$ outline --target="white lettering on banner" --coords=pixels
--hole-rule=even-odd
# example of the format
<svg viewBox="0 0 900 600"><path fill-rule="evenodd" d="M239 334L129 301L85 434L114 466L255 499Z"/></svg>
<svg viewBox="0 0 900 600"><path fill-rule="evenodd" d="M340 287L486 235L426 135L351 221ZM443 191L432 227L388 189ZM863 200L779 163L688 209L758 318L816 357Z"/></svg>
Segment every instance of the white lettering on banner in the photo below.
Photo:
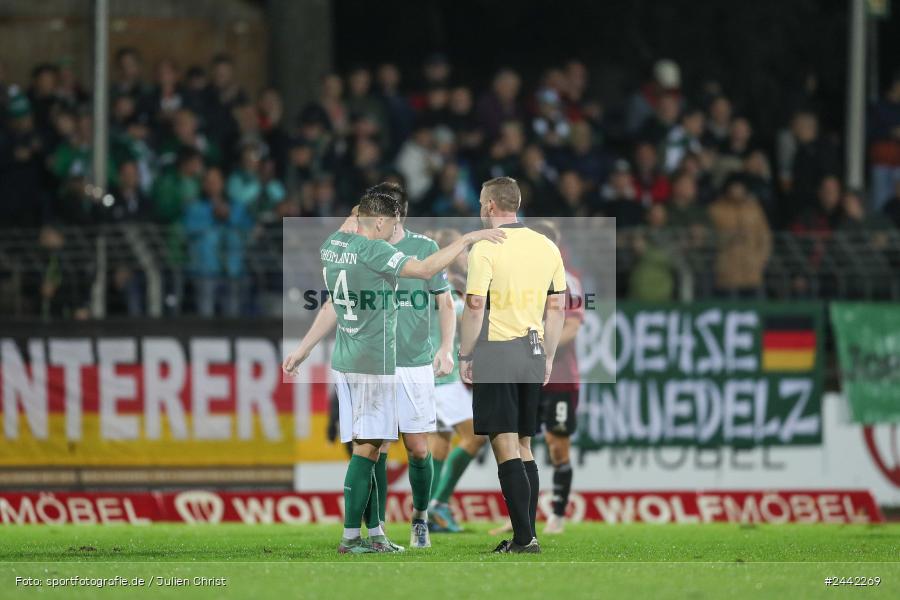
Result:
<svg viewBox="0 0 900 600"><path fill-rule="evenodd" d="M688 513L684 506L682 497L675 495L670 497L670 499L674 521L677 523L693 524L701 521L699 515Z"/></svg>
<svg viewBox="0 0 900 600"><path fill-rule="evenodd" d="M126 522L132 525L137 525L141 526L148 525L153 521L148 518L142 518L137 516L136 511L131 499L125 497L122 502L126 517Z"/></svg>
<svg viewBox="0 0 900 600"><path fill-rule="evenodd" d="M320 496L312 496L310 499L310 505L312 509L313 521L317 523L328 524L336 524L342 521L337 515L329 515Z"/></svg>
<svg viewBox="0 0 900 600"><path fill-rule="evenodd" d="M696 381L681 381L665 388L665 418L664 437L668 439L693 439L695 435L696 424L691 422L684 422L691 416L691 402L687 400L682 400L681 396L685 394L696 397ZM676 420L680 420L682 424L676 425Z"/></svg>
<svg viewBox="0 0 900 600"><path fill-rule="evenodd" d="M816 407L812 392L817 380L814 373L761 372L760 314L752 308L731 308L711 307L695 313L676 308L661 310L617 311L606 319L597 314L588 315L576 341L581 373L596 376L616 375L615 383L583 386L584 400L580 405L582 440L592 447L612 443L697 443L786 444L818 442L821 420Z"/></svg>
<svg viewBox="0 0 900 600"><path fill-rule="evenodd" d="M818 506L821 513L821 520L824 522L845 522L842 518L842 508L839 501L839 497L835 494L824 494L819 496L818 501Z"/></svg>
<svg viewBox="0 0 900 600"><path fill-rule="evenodd" d="M254 497L243 498L235 497L232 503L241 521L246 524L271 524L275 522L275 500L270 497L261 499Z"/></svg>
<svg viewBox="0 0 900 600"><path fill-rule="evenodd" d="M652 494L600 497L594 499L595 506L602 520L609 524L642 522L652 524L714 522L723 520L734 523L762 523L777 524L790 522L825 523L869 523L875 515L867 515L856 509L850 496L830 493L816 495L787 493L768 493L758 498L752 495L745 496L742 502L730 494L702 494L697 495L697 513L687 510L683 501L685 494L667 496Z"/></svg>
<svg viewBox="0 0 900 600"><path fill-rule="evenodd" d="M768 387L757 382L754 399L754 441L759 442L765 439L771 439L776 437L779 431L780 426L780 422L778 418L773 418L765 422L768 408ZM809 384L807 389L811 390L811 382L806 380L803 382Z"/></svg>
<svg viewBox="0 0 900 600"><path fill-rule="evenodd" d="M210 401L217 399L224 399L228 397L229 385L228 377L224 375L215 375L210 372L210 364L227 363L230 358L230 341L226 338L195 338L190 341L191 353L191 369L193 433L196 439L230 439L232 429L232 418L228 415L219 414L215 415L210 412Z"/></svg>
<svg viewBox="0 0 900 600"><path fill-rule="evenodd" d="M294 424L294 437L298 440L307 439L310 435L311 393L312 387L309 382L313 382L317 380L309 373L310 365L316 362L325 362L318 357L322 350L320 343L312 352L309 359L303 362L298 368L297 373L294 377L283 375L284 381L289 381L293 383L291 386L292 392ZM280 345L280 356L287 356L299 343L298 339L283 338Z"/></svg>
<svg viewBox="0 0 900 600"><path fill-rule="evenodd" d="M739 439L753 439L752 425L746 422L738 425L736 420L748 421L751 416L751 397L755 388L753 380L729 380L725 382L724 393L723 438L727 443Z"/></svg>
<svg viewBox="0 0 900 600"><path fill-rule="evenodd" d="M240 521L248 525L281 523L299 525L315 522L321 523L326 522L334 523L339 522L338 516L326 516L321 498L315 497L311 498L310 502L298 496L284 496L276 499L271 497L258 498L253 496L244 498L236 496L232 500L232 504Z"/></svg>
<svg viewBox="0 0 900 600"><path fill-rule="evenodd" d="M722 401L720 388L709 381L701 380L696 382L696 388L697 394L696 399L698 430L697 441L702 444L709 442L719 430L719 424L722 418Z"/></svg>
<svg viewBox="0 0 900 600"><path fill-rule="evenodd" d="M601 497L595 498L595 505L600 514L603 521L609 524L626 523L634 522L635 510L635 501L633 496L629 496L623 499L617 495L608 499Z"/></svg>
<svg viewBox="0 0 900 600"><path fill-rule="evenodd" d="M295 496L284 496L277 501L276 506L278 517L282 523L300 525L310 523L311 513L309 506L302 498Z"/></svg>
<svg viewBox="0 0 900 600"><path fill-rule="evenodd" d="M147 337L143 340L142 347L144 391L144 414L146 435L148 439L160 439L162 431L161 420L161 413L164 408L172 438L178 440L184 440L188 438L187 422L183 405L179 396L186 382L186 362L181 344L170 338ZM165 364L168 373L163 374L162 368Z"/></svg>
<svg viewBox="0 0 900 600"><path fill-rule="evenodd" d="M11 524L20 525L37 523L37 518L32 501L29 497L24 497L20 500L18 512L16 511L11 503L5 498L0 497L0 520L4 525Z"/></svg>
<svg viewBox="0 0 900 600"><path fill-rule="evenodd" d="M72 524L82 524L93 525L98 523L97 516L93 503L87 498L73 497L68 499L69 514Z"/></svg>
<svg viewBox="0 0 900 600"><path fill-rule="evenodd" d="M695 344L695 340L691 330L691 314L686 314L681 318L681 313L671 311L668 317L667 339L668 343L668 359L671 364L676 364L681 371L688 373L693 371L693 355Z"/></svg>
<svg viewBox="0 0 900 600"><path fill-rule="evenodd" d="M672 512L669 504L664 498L654 495L645 495L640 498L637 503L637 512L642 522L653 524L662 524L669 523L672 517Z"/></svg>
<svg viewBox="0 0 900 600"><path fill-rule="evenodd" d="M742 504L739 506L736 499L731 496L726 496L722 500L726 517L729 522L751 523L758 522L762 519L757 504L756 498L752 496L747 496Z"/></svg>
<svg viewBox="0 0 900 600"><path fill-rule="evenodd" d="M466 516L466 520L472 522L495 522L505 518L505 514L500 507L496 497L489 495L480 496L472 494L462 496L460 502L460 506Z"/></svg>
<svg viewBox="0 0 900 600"><path fill-rule="evenodd" d="M812 393L812 380L799 378L785 378L778 381L776 401L791 403L792 409L783 419L777 416L765 420L771 383L766 379L730 379L719 385L708 379L635 380L621 378L612 386L585 386L580 410L585 414L585 432L591 440L607 443L639 442L648 443L682 440L694 440L703 444L720 434L725 442L778 440L783 443L790 443L798 436L815 434L820 429L820 416L816 414L803 416Z"/></svg>
<svg viewBox="0 0 900 600"><path fill-rule="evenodd" d="M804 379L784 379L779 382L779 395L783 398L798 397L793 408L786 418L778 437L784 442L789 441L796 435L816 433L820 428L820 415L816 414L803 417L801 416L812 394L812 381Z"/></svg>
<svg viewBox="0 0 900 600"><path fill-rule="evenodd" d="M723 514L723 511L721 497L702 494L698 496L698 503L699 517L702 522L713 522L718 516Z"/></svg>
<svg viewBox="0 0 900 600"><path fill-rule="evenodd" d="M320 368L330 366L330 358L334 341L318 344L311 352L309 358L302 363L294 376L284 376L286 381L292 381L294 432L294 437L298 440L308 439L311 435L311 399L314 383L320 382L330 385L330 368L322 368L323 373L312 372L316 364ZM286 356L298 345L299 341L286 339L282 341L280 356Z"/></svg>
<svg viewBox="0 0 900 600"><path fill-rule="evenodd" d="M762 497L759 503L761 515L765 522L770 523L783 523L788 521L791 515L790 507L786 500L780 496L773 494L767 494Z"/></svg>
<svg viewBox="0 0 900 600"><path fill-rule="evenodd" d="M869 522L868 516L854 506L852 497L844 496L842 500L844 513L850 517L850 522L861 523L865 523Z"/></svg>
<svg viewBox="0 0 900 600"><path fill-rule="evenodd" d="M602 322L600 317L591 311L586 311L583 324L576 339L576 346L579 359L579 367L582 372L590 372L599 364L608 373L615 373L623 369L627 363L633 351L633 339L627 319L623 313L617 311L612 318Z"/></svg>
<svg viewBox="0 0 900 600"><path fill-rule="evenodd" d="M0 338L0 354L3 422L0 439L17 440L24 434L36 440L49 439L50 399L61 401L64 411L64 434L66 441L85 441L85 394L95 391L86 387L84 369L95 370L97 400L99 424L98 440L150 440L227 439L283 441L286 432L282 430L275 398L281 384L278 353L281 344L262 338L236 339L233 361L230 338L195 338L185 345L174 337L146 337L25 339L19 344L11 338ZM293 384L293 433L297 439L309 438L312 383ZM222 414L210 408L213 401L234 398L234 414ZM327 364L328 348L317 348L305 369ZM215 372L217 366L233 368L234 390L231 375ZM122 411L123 401L133 402L134 411ZM258 416L260 427L256 430L254 418ZM188 386L188 362L192 384Z"/></svg>
<svg viewBox="0 0 900 600"><path fill-rule="evenodd" d="M660 311L639 312L635 319L635 344L634 369L637 374L641 374L645 372L663 372L666 366L665 356L661 353L663 349L663 340L660 332L653 329L657 328L662 329L665 324L665 314ZM659 354L651 356L651 352Z"/></svg>
<svg viewBox="0 0 900 600"><path fill-rule="evenodd" d="M276 408L273 402L273 394L280 377L279 360L270 341L262 339L237 339L236 344L237 380L237 400L238 438L247 440L253 438L253 415L254 405L260 418L264 435L268 440L277 441L282 437L278 421ZM259 368L259 376L254 375L255 368Z"/></svg>
<svg viewBox="0 0 900 600"><path fill-rule="evenodd" d="M816 506L815 499L808 495L795 495L790 498L791 509L797 522L816 522L818 519L818 512Z"/></svg>
<svg viewBox="0 0 900 600"><path fill-rule="evenodd" d="M118 410L118 401L124 399L134 400L137 396L137 388L135 378L129 375L120 375L117 371L117 366L125 364L134 364L136 360L136 346L134 338L108 338L98 340L99 379L104 383L100 386L100 429L102 438L112 440L135 440L139 438L139 420L137 416L120 414Z"/></svg>
<svg viewBox="0 0 900 600"><path fill-rule="evenodd" d="M599 365L608 373L619 373L631 362L636 375L676 370L684 374L707 375L759 371L759 361L754 348L754 335L759 327L759 315L753 310L724 310L710 307L694 316L677 309L667 311L655 310L640 311L633 315L633 323L624 312L619 311L604 321L596 313L587 313L576 341L580 371L588 374Z"/></svg>
<svg viewBox="0 0 900 600"><path fill-rule="evenodd" d="M118 499L113 497L101 497L96 500L97 511L99 516L100 522L104 524L125 523L124 513Z"/></svg>
<svg viewBox="0 0 900 600"><path fill-rule="evenodd" d="M41 494L34 505L36 516L41 523L53 525L58 525L68 523L69 514L64 504L57 499L51 494Z"/></svg>
<svg viewBox="0 0 900 600"><path fill-rule="evenodd" d="M28 340L30 376L24 360L13 340L3 339L0 343L0 365L2 365L3 393L4 434L7 439L19 439L19 413L20 401L31 433L36 439L46 440L48 435L47 367L43 342L39 340Z"/></svg>
<svg viewBox="0 0 900 600"><path fill-rule="evenodd" d="M48 344L51 365L58 365L63 366L65 395L65 421L66 439L70 441L79 441L82 437L82 404L81 400L82 388L81 369L93 363L93 355L90 339L50 339Z"/></svg>
<svg viewBox="0 0 900 600"><path fill-rule="evenodd" d="M300 525L310 523L338 523L343 515L343 494L339 492L305 493L218 493L197 490L177 493L148 494L141 493L106 496L99 494L0 494L0 521L4 525L62 524L145 525L152 522L182 522L190 524L217 524L223 522L237 522L249 525L281 523ZM883 518L870 493L860 490L821 490L817 491L760 491L738 492L717 491L697 492L687 491L606 493L600 492L574 492L568 518L573 522L602 520L609 524L647 523L660 525L669 523L690 524L718 522L745 523L854 523L883 522ZM451 508L459 519L472 522L499 521L505 518L501 493L481 492L460 492L451 501ZM388 521L407 522L412 512L412 498L410 493L391 493L388 498ZM538 499L539 519L549 514L553 498L548 490ZM136 509L136 503L141 507L141 516Z"/></svg>
<svg viewBox="0 0 900 600"><path fill-rule="evenodd" d="M712 331L712 326L718 326L722 321L722 311L719 309L712 309L698 314L695 323L698 331L705 345L707 356L700 358L697 362L696 371L698 374L719 373L723 370L724 362L722 352L717 340L716 336Z"/></svg>
<svg viewBox="0 0 900 600"><path fill-rule="evenodd" d="M756 313L751 311L734 311L726 313L725 328L724 334L726 353L726 369L730 372L736 372L740 371L755 372L759 369L757 357L753 352L753 334L758 326L758 317ZM742 350L749 351L744 355L737 355Z"/></svg>

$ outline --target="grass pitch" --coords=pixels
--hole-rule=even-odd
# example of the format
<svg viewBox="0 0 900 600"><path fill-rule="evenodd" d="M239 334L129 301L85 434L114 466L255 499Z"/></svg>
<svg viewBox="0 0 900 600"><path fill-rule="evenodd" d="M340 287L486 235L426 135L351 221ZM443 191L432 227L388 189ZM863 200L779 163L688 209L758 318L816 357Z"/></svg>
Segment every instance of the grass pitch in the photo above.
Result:
<svg viewBox="0 0 900 600"><path fill-rule="evenodd" d="M397 554L338 556L335 551L341 529L335 526L153 525L148 527L50 526L6 527L0 530L0 598L268 598L329 598L377 596L423 600L497 597L563 599L610 597L663 598L806 598L844 596L851 587L864 596L900 598L900 524L859 526L798 525L768 526L702 525L667 526L571 524L563 536L542 536L542 555L494 555L489 552L499 540L486 534L487 526L472 526L466 534L433 534L433 549ZM857 584L880 578L880 585L824 585L827 577L848 579ZM389 531L398 543L405 544L409 531L400 524L391 524ZM69 580L73 577L91 579L120 577L116 584ZM37 579L41 585L27 585L16 577Z"/></svg>

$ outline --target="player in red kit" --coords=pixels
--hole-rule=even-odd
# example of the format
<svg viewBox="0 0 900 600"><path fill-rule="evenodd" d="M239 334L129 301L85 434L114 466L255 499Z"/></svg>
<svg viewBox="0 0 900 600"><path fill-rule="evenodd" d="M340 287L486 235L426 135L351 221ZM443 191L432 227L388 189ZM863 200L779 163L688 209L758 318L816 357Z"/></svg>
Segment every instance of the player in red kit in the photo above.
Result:
<svg viewBox="0 0 900 600"><path fill-rule="evenodd" d="M566 271L566 301L565 320L549 381L542 389L540 416L543 426L545 439L554 469L552 512L544 529L544 534L558 534L563 532L565 514L572 485L573 474L570 462L570 437L576 430L576 412L579 394L580 382L575 339L584 319L584 297L581 283L575 275ZM542 233L559 246L560 231L552 221L541 221L530 225L534 230Z"/></svg>

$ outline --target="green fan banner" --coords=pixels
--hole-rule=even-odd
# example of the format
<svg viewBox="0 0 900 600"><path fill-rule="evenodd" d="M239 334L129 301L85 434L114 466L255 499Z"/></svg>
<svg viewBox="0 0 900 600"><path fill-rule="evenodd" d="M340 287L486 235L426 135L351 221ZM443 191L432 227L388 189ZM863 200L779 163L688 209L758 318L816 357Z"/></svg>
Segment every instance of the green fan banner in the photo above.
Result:
<svg viewBox="0 0 900 600"><path fill-rule="evenodd" d="M580 372L590 381L598 381L606 373L615 373L615 383L587 383L581 387L577 444L584 449L618 446L656 446L742 447L822 444L821 402L822 390L824 305L817 303L767 303L731 302L684 304L642 304L619 301L614 314L604 319L596 314L587 315L577 340Z"/></svg>
<svg viewBox="0 0 900 600"><path fill-rule="evenodd" d="M869 424L900 421L900 305L876 303L832 303L830 313L836 338L837 354L840 367L842 390L849 399L854 422Z"/></svg>

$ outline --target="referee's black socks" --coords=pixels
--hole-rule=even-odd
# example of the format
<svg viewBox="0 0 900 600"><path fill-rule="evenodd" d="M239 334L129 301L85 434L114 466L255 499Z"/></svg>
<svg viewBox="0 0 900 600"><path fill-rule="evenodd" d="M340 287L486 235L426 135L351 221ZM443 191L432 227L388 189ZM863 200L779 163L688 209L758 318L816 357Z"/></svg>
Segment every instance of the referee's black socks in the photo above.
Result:
<svg viewBox="0 0 900 600"><path fill-rule="evenodd" d="M529 544L534 535L530 513L531 497L531 489L528 475L522 460L517 458L503 462L498 467L498 475L503 495L506 502L514 533L513 541L523 546Z"/></svg>
<svg viewBox="0 0 900 600"><path fill-rule="evenodd" d="M539 481L539 475L537 466L534 460L523 461L524 466L529 483L530 489L530 493L529 516L531 529L534 536L536 536L536 517L540 486Z"/></svg>

